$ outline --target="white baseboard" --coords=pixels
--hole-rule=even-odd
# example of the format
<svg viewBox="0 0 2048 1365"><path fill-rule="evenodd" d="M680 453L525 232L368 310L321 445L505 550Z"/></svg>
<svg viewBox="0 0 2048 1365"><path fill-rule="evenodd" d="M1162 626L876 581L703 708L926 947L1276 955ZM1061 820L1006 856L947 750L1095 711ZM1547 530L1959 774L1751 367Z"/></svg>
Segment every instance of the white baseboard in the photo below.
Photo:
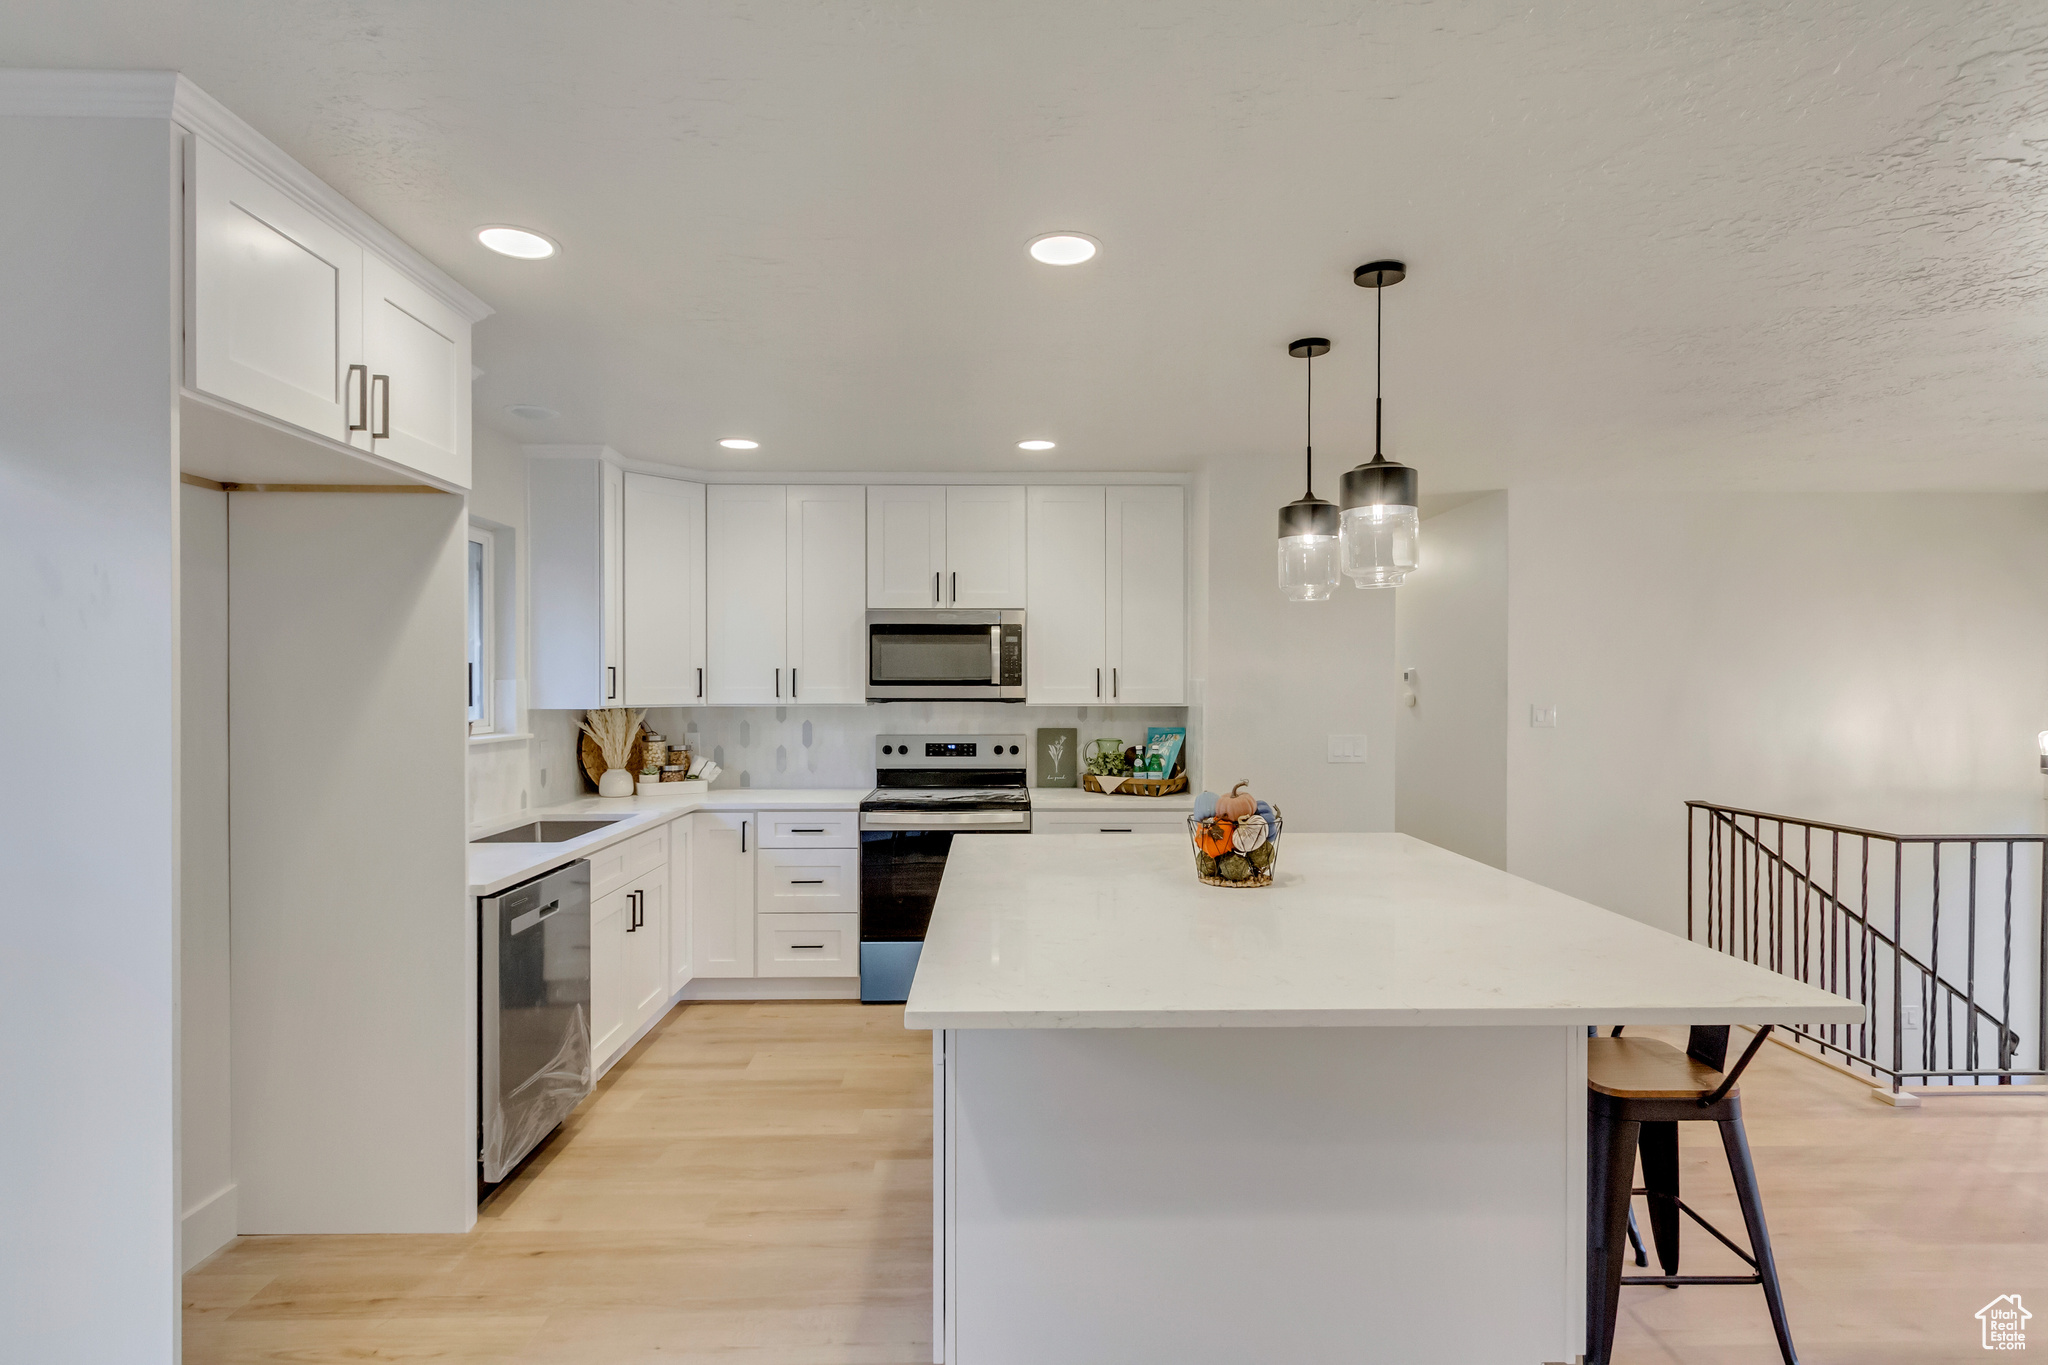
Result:
<svg viewBox="0 0 2048 1365"><path fill-rule="evenodd" d="M182 1271L189 1271L235 1239L237 1232L237 1186L230 1182L185 1213L181 1220Z"/></svg>
<svg viewBox="0 0 2048 1365"><path fill-rule="evenodd" d="M792 1000L828 1000L857 999L859 995L859 977L792 977L788 978L700 978L692 980L674 997L677 1003L696 1001Z"/></svg>

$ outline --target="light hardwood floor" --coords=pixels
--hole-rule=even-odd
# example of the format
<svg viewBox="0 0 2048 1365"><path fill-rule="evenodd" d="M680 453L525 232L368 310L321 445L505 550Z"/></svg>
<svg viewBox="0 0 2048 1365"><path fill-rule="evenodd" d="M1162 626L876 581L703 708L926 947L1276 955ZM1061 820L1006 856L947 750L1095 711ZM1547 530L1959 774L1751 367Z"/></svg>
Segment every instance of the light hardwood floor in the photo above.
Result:
<svg viewBox="0 0 2048 1365"><path fill-rule="evenodd" d="M493 1198L469 1236L244 1237L186 1277L186 1360L194 1365L432 1360L466 1365L720 1361L740 1365L909 1365L929 1360L929 1035L902 1029L900 1009L840 1003L696 1004L674 1011L609 1077L518 1178ZM1743 1083L1748 1123L1801 1354L1807 1365L1911 1365L1983 1359L1974 1312L1998 1294L2020 1292L2037 1314L2048 1349L2048 1102L2048 1097L1931 1101L1920 1110L1893 1110L1868 1098L1868 1089L1768 1047ZM1745 1365L1776 1360L1759 1292L1741 1287L1625 1290L1616 1351L1621 1365ZM1685 1195L1724 1228L1740 1229L1711 1124L1683 1131ZM1733 1271L1734 1259L1688 1226L1684 1271Z"/></svg>

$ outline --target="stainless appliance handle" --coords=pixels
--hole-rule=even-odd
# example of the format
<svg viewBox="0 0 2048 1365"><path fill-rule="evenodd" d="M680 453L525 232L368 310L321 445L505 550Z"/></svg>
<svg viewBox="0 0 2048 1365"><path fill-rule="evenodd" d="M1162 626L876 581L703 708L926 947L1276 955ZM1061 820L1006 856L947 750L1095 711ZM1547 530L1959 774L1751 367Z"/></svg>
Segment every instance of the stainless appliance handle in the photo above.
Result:
<svg viewBox="0 0 2048 1365"><path fill-rule="evenodd" d="M1015 811L957 811L953 812L884 811L861 814L859 823L862 830L899 830L916 831L974 827L1022 826L1028 824L1028 813Z"/></svg>
<svg viewBox="0 0 2048 1365"><path fill-rule="evenodd" d="M1000 686L1002 682L1001 657L1001 639L1002 627L998 625L991 625L990 631L991 670L990 679L992 685Z"/></svg>
<svg viewBox="0 0 2048 1365"><path fill-rule="evenodd" d="M559 898L547 905L515 917L508 926L509 936L516 936L537 925L560 910L561 903Z"/></svg>

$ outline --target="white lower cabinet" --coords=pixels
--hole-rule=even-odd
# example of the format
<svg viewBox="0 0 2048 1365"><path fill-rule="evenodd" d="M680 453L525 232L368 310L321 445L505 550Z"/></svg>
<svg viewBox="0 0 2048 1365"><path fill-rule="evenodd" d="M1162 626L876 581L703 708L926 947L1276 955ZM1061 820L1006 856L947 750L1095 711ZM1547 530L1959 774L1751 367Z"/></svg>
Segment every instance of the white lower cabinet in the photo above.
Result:
<svg viewBox="0 0 2048 1365"><path fill-rule="evenodd" d="M591 909L591 1040L593 1060L600 1062L609 1057L625 1036L628 992L625 977L625 925L630 919L630 889L622 888L593 901Z"/></svg>
<svg viewBox="0 0 2048 1365"><path fill-rule="evenodd" d="M695 844L692 818L683 817L669 825L669 989L672 996L688 985L694 975L694 948L692 872Z"/></svg>
<svg viewBox="0 0 2048 1365"><path fill-rule="evenodd" d="M767 849L759 855L756 865L756 914L858 912L859 855L856 849Z"/></svg>
<svg viewBox="0 0 2048 1365"><path fill-rule="evenodd" d="M758 845L757 818L751 813L701 810L689 816L691 962L693 977L755 977L755 861Z"/></svg>
<svg viewBox="0 0 2048 1365"><path fill-rule="evenodd" d="M776 977L805 976L840 977L858 975L859 917L857 913L806 914L798 913L761 914L757 922L756 960L759 975Z"/></svg>
<svg viewBox="0 0 2048 1365"><path fill-rule="evenodd" d="M666 1007L669 994L666 933L669 925L669 881L665 868L639 882L629 894L632 900L623 937L622 966L627 1030L629 1035Z"/></svg>

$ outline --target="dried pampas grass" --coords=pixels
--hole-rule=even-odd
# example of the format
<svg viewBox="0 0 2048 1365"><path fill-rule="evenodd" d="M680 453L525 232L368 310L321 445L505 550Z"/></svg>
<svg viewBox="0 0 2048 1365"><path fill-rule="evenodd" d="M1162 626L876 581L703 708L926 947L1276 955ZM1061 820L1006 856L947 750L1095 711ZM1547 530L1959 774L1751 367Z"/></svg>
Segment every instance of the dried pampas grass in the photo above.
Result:
<svg viewBox="0 0 2048 1365"><path fill-rule="evenodd" d="M605 708L586 712L586 718L580 725L581 732L591 738L608 769L626 769L645 714L644 710L628 710L624 708Z"/></svg>

